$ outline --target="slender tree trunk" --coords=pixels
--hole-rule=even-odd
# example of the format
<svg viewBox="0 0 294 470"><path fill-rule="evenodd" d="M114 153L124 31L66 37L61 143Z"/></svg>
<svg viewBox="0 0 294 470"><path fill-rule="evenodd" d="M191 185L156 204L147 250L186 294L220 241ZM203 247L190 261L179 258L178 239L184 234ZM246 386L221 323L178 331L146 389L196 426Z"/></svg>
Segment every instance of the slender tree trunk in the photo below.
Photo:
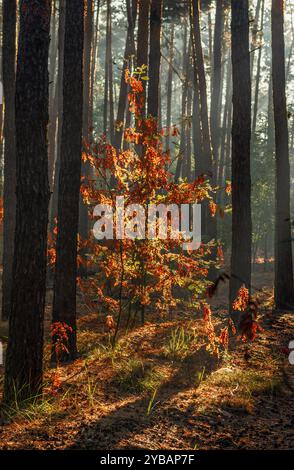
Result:
<svg viewBox="0 0 294 470"><path fill-rule="evenodd" d="M50 195L48 177L48 155L47 140L49 85L48 63L50 28L50 0L20 0L20 30L18 44L18 54L16 80L16 175L17 180L16 193L16 218L15 243L13 273L12 302L9 324L9 336L6 360L4 398L7 403L16 399L23 400L39 395L42 382L43 345L43 326L46 286L46 264L48 207Z"/></svg>
<svg viewBox="0 0 294 470"><path fill-rule="evenodd" d="M174 49L174 35L175 29L174 22L172 22L171 27L171 32L169 48L169 63L167 83L167 110L166 125L167 129L166 144L166 148L169 152L171 143L170 135L170 131L172 122L172 105L173 83L173 71Z"/></svg>
<svg viewBox="0 0 294 470"><path fill-rule="evenodd" d="M118 106L114 138L114 147L119 151L121 147L122 143L125 115L127 107L127 96L128 88L127 84L125 80L125 73L126 69L130 67L131 56L135 54L134 30L136 22L138 2L138 0L132 0L132 8L129 0L127 0L128 24L126 43L123 66L120 85L120 89L118 101Z"/></svg>
<svg viewBox="0 0 294 470"><path fill-rule="evenodd" d="M291 230L290 209L290 176L289 153L289 143L286 96L285 87L286 83L285 76L285 54L284 31L284 0L272 0L272 66L273 88L273 97L275 128L276 180L276 209L275 232L275 300L276 308L281 309L286 309L293 308L294 297L293 286L293 272Z"/></svg>
<svg viewBox="0 0 294 470"><path fill-rule="evenodd" d="M15 197L16 186L15 125L15 68L16 46L16 0L3 0L3 50L2 60L3 72L3 83L5 104L4 125L4 136L5 140L4 157L4 215L3 238L3 266L2 289L2 320L8 319L11 307L12 270L13 264L15 221L16 195Z"/></svg>
<svg viewBox="0 0 294 470"><path fill-rule="evenodd" d="M53 312L53 322L66 322L73 330L69 337L68 352L63 354L62 360L67 360L75 358L77 350L76 341L76 287L77 265L77 239L79 215L79 204L81 169L82 133L83 85L83 46L84 26L83 17L84 11L82 2L78 0L67 0L66 5L65 38L64 52L63 115L61 150L61 158L59 178L58 229L56 251L56 261Z"/></svg>
<svg viewBox="0 0 294 470"><path fill-rule="evenodd" d="M97 0L97 10L96 15L95 28L93 32L93 45L92 49L91 72L91 76L90 99L90 128L92 132L93 126L93 118L94 98L94 94L96 78L97 60L97 55L99 40L99 31L100 9L100 0Z"/></svg>
<svg viewBox="0 0 294 470"><path fill-rule="evenodd" d="M230 291L230 310L232 307L232 303L237 296L240 288L243 284L249 289L251 284L251 250L252 236L251 207L250 145L251 131L251 88L249 42L249 29L248 0L232 0L232 22L231 26L232 38L232 63L233 85L233 113L232 136L232 245ZM234 319L238 316L235 311Z"/></svg>
<svg viewBox="0 0 294 470"><path fill-rule="evenodd" d="M148 66L148 54L149 32L149 14L150 4L149 0L139 0L139 15L138 20L137 43L137 56L136 60L137 64L137 67ZM144 90L144 94L146 98L146 83L147 82L143 81ZM144 118L145 113L145 109L142 109L142 114Z"/></svg>
<svg viewBox="0 0 294 470"><path fill-rule="evenodd" d="M228 135L228 128L230 127L230 123L228 121L232 95L231 92L231 79L232 81L231 72L231 68L229 62L227 68L226 74L227 72L226 80L225 101L223 117L222 126L222 130L220 150L220 162L217 180L217 185L221 187L225 184L225 159L226 143ZM222 191L220 198L222 201L222 196L223 192Z"/></svg>
<svg viewBox="0 0 294 470"><path fill-rule="evenodd" d="M191 52L191 41L187 46L187 28L186 26L184 31L183 46L183 60L184 80L182 84L182 92L181 115L181 129L180 134L181 138L180 143L179 153L177 157L177 162L175 174L175 181L177 182L181 176L184 159L185 156L186 142L185 122L187 105L188 81L189 63L189 56Z"/></svg>
<svg viewBox="0 0 294 470"><path fill-rule="evenodd" d="M58 35L56 31L57 27L57 15L56 0L54 0L52 4L51 36L50 55L50 59L49 78L50 82L49 91L49 117L48 140L48 172L50 189L53 190L53 176L54 172L55 152L56 144L55 146L56 136L57 112L57 95L55 92L57 86L55 82L56 76L56 66L58 46Z"/></svg>
<svg viewBox="0 0 294 470"><path fill-rule="evenodd" d="M90 131L91 121L90 94L91 61L91 56L93 32L93 0L86 0L85 6L84 23L84 38L83 61L83 140L86 148L90 144L92 131ZM88 207L80 196L79 223L79 230L82 240L86 240L88 237L89 228L88 213ZM82 164L82 170L81 168L82 177L87 179L90 174L90 166L88 162ZM86 275L86 267L81 265L81 274Z"/></svg>
<svg viewBox="0 0 294 470"><path fill-rule="evenodd" d="M252 122L252 141L251 146L252 152L253 152L256 140L256 134L255 136L257 123L258 109L259 95L260 89L259 91L260 86L261 68L262 49L261 44L258 53L257 65L256 76L255 90L254 99L253 115ZM264 16L265 0L262 1L261 14L261 31L263 30Z"/></svg>
<svg viewBox="0 0 294 470"><path fill-rule="evenodd" d="M203 158L206 164L206 169L205 174L213 180L213 158L211 145L211 141L208 112L207 95L207 91L204 61L201 38L200 17L199 0L191 0L190 7L190 16L192 36L192 43L194 67L195 84L198 80L199 85L200 107L200 113L202 133L203 151ZM204 218L204 231L203 231L206 242L216 238L216 222L215 218L211 217L208 210L208 205L203 204Z"/></svg>
<svg viewBox="0 0 294 470"><path fill-rule="evenodd" d="M63 73L64 51L64 41L65 19L65 13L66 5L65 0L59 0L59 16L58 39L58 71L57 86L55 90L55 95L57 119L57 124L55 142L56 147L55 152L56 155L54 169L53 193L51 198L50 211L50 232L52 232L54 228L57 216L58 198L58 183L59 179L60 157L63 111Z"/></svg>
<svg viewBox="0 0 294 470"><path fill-rule="evenodd" d="M150 19L150 41L149 64L149 69L148 76L149 74L148 97L148 114L158 119L159 101L159 87L160 73L161 51L161 34L162 18L163 0L151 0Z"/></svg>
<svg viewBox="0 0 294 470"><path fill-rule="evenodd" d="M114 113L114 106L113 73L113 65L112 42L112 5L111 0L108 0L108 23L109 21L108 30L108 34L107 45L108 43L107 52L107 58L109 70L108 76L109 78L109 117L110 121L109 130L111 143L113 144L114 138L114 126L115 122Z"/></svg>
<svg viewBox="0 0 294 470"><path fill-rule="evenodd" d="M261 1L263 0L257 0L256 10L255 13L255 17L253 23L251 39L250 63L251 75L253 72L254 66L255 52L258 34L259 19L261 7Z"/></svg>
<svg viewBox="0 0 294 470"><path fill-rule="evenodd" d="M221 108L221 83L222 61L222 39L224 23L224 9L223 0L217 0L216 5L216 14L214 38L214 46L212 78L211 114L210 117L211 135L213 154L214 158L215 170L214 172L216 181L216 165L218 161L218 156L220 137L220 131L219 127Z"/></svg>

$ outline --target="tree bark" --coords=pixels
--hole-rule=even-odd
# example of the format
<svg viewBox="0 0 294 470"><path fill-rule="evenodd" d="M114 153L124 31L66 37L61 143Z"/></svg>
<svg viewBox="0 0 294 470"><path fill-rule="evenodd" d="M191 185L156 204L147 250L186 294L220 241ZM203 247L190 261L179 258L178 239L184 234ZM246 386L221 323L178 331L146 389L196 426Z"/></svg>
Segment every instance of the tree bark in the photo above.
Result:
<svg viewBox="0 0 294 470"><path fill-rule="evenodd" d="M202 131L203 157L206 167L204 172L212 181L214 180L213 169L213 159L209 123L207 97L207 90L203 52L201 39L200 14L199 0L191 0L190 7L190 17L192 37L192 45L194 65L194 81L199 84L200 110L201 125ZM216 222L215 218L210 216L207 204L203 204L203 234L206 242L216 238Z"/></svg>
<svg viewBox="0 0 294 470"><path fill-rule="evenodd" d="M118 105L115 129L114 140L114 146L118 152L121 148L123 136L123 132L127 105L127 94L128 88L127 84L125 80L125 75L126 69L130 67L131 56L135 54L134 30L136 22L137 12L138 0L133 0L131 7L130 0L127 1L128 27L122 72L120 85L120 89L118 101Z"/></svg>
<svg viewBox="0 0 294 470"><path fill-rule="evenodd" d="M214 174L216 179L216 167L218 159L220 136L220 131L219 127L221 107L220 105L221 89L222 56L222 40L224 21L224 9L223 0L217 0L216 5L216 15L214 37L214 45L212 79L211 111L210 116L211 137L215 168Z"/></svg>
<svg viewBox="0 0 294 470"><path fill-rule="evenodd" d="M149 77L148 92L148 114L158 120L159 102L159 95L160 91L159 89L160 73L161 51L161 36L162 18L163 0L151 0L150 19L150 40L149 63L149 69L148 73Z"/></svg>
<svg viewBox="0 0 294 470"><path fill-rule="evenodd" d="M3 82L5 106L4 123L4 137L5 141L4 154L4 213L3 236L3 266L2 289L2 319L7 320L9 316L11 305L12 274L14 245L16 198L16 169L15 118L15 69L16 47L16 0L3 0L3 47L2 52Z"/></svg>
<svg viewBox="0 0 294 470"><path fill-rule="evenodd" d="M166 125L167 129L166 144L166 151L170 151L171 140L170 136L170 132L172 121L172 105L173 83L173 72L174 50L174 46L175 26L173 21L171 27L171 32L169 48L169 65L168 69L167 88L167 110Z"/></svg>
<svg viewBox="0 0 294 470"><path fill-rule="evenodd" d="M276 182L276 206L275 229L275 304L277 309L286 309L293 308L294 297L293 286L293 272L292 249L291 231L290 208L290 176L289 153L289 142L286 95L285 88L286 84L285 73L285 53L284 30L284 0L272 0L272 67L273 89L273 98L275 129Z"/></svg>
<svg viewBox="0 0 294 470"><path fill-rule="evenodd" d="M43 342L43 326L46 286L46 264L48 207L50 195L48 177L48 154L47 137L49 85L48 63L50 28L50 0L21 0L19 5L20 9L20 25L16 81L16 176L17 180L16 193L16 221L12 297L5 375L4 398L6 402L28 399L39 394L42 383Z"/></svg>
<svg viewBox="0 0 294 470"><path fill-rule="evenodd" d="M66 322L73 330L69 337L68 352L64 353L61 359L65 361L76 357L77 348L76 343L76 288L77 266L77 239L79 216L79 205L81 170L83 90L83 45L84 27L83 18L84 14L83 3L78 0L67 0L66 8L64 57L63 106L63 116L61 150L61 157L59 179L58 228L56 247L56 259L53 313L53 322Z"/></svg>
<svg viewBox="0 0 294 470"><path fill-rule="evenodd" d="M85 5L86 6L84 16L84 35L83 58L83 129L82 127L83 135L83 141L86 148L90 145L92 131L90 128L92 119L90 109L90 88L91 66L91 56L93 33L93 0L86 0ZM89 233L89 227L88 206L84 202L80 195L79 224L79 230L82 240L87 240ZM91 170L89 163L87 162L82 164L81 171L82 177L87 179L90 174ZM86 267L82 265L80 270L83 275L86 275Z"/></svg>
<svg viewBox="0 0 294 470"><path fill-rule="evenodd" d="M55 81L56 79L56 66L58 46L58 35L56 31L57 29L57 15L56 0L52 1L51 26L51 41L49 57L50 66L49 69L49 78L50 82L49 91L49 116L48 139L48 172L50 189L53 190L53 179L55 158L56 138L57 112L57 95L55 92L57 85Z"/></svg>
<svg viewBox="0 0 294 470"><path fill-rule="evenodd" d="M231 25L232 41L232 64L233 86L233 113L232 136L232 245L230 291L230 310L232 307L232 303L237 296L240 288L243 284L249 289L251 284L251 252L252 234L251 207L250 145L251 135L251 88L249 42L249 27L248 0L232 0L232 21ZM233 319L237 318L236 311Z"/></svg>
<svg viewBox="0 0 294 470"><path fill-rule="evenodd" d="M148 54L149 32L149 18L150 0L139 0L139 15L138 20L137 43L137 56L136 60L137 64L136 64L138 68L144 66L148 66ZM146 83L147 82L143 81L144 93L146 99ZM145 107L142 111L143 118L145 114Z"/></svg>
<svg viewBox="0 0 294 470"><path fill-rule="evenodd" d="M60 0L59 5L59 15L58 38L58 67L57 86L55 90L55 95L57 119L56 135L55 140L56 140L55 159L53 181L53 192L50 203L50 232L52 232L55 226L55 221L57 217L58 201L58 183L59 179L60 157L61 137L62 129L63 107L63 72L64 50L64 41L65 19L65 11L66 5L65 0Z"/></svg>

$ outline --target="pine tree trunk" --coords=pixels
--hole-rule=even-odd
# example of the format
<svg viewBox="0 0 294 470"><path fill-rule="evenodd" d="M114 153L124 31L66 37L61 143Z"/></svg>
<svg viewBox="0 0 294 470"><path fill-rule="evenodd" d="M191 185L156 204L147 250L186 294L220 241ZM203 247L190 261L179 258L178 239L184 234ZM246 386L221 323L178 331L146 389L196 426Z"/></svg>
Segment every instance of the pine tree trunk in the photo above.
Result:
<svg viewBox="0 0 294 470"><path fill-rule="evenodd" d="M49 200L47 131L48 121L49 80L48 65L50 26L50 0L20 0L20 30L18 44L18 54L16 80L16 175L17 180L16 193L16 220L14 261L13 270L12 302L9 326L9 336L6 361L4 392L4 397L7 402L17 399L27 399L40 393L42 382L43 340L43 326L46 286L46 263L48 208Z"/></svg>
<svg viewBox="0 0 294 470"><path fill-rule="evenodd" d="M256 132L257 122L258 110L260 86L261 68L262 49L261 44L258 53L257 65L256 74L256 78L254 98L253 116L252 121L252 139L251 146L252 152L254 151L256 140ZM265 0L262 1L261 14L261 26L260 28L263 32L264 14L265 4Z"/></svg>
<svg viewBox="0 0 294 470"><path fill-rule="evenodd" d="M214 177L213 172L213 160L209 122L207 96L207 89L205 71L204 61L201 38L200 17L199 0L191 0L190 7L190 17L192 37L194 68L194 81L199 83L200 113L202 133L203 153L203 159L205 162L206 167L204 173L213 181ZM208 204L203 204L202 208L203 214L203 235L206 242L216 238L216 221L214 217L211 217L208 208Z"/></svg>
<svg viewBox="0 0 294 470"><path fill-rule="evenodd" d="M119 151L122 144L124 124L125 124L125 117L127 106L127 97L128 87L125 78L125 73L126 69L130 67L131 56L135 54L134 31L135 26L136 22L137 12L138 0L132 0L132 8L129 0L127 0L128 26L124 56L124 60L123 65L120 85L120 89L118 101L118 106L115 129L114 140L114 147Z"/></svg>
<svg viewBox="0 0 294 470"><path fill-rule="evenodd" d="M160 73L161 51L161 34L162 18L163 0L151 0L150 19L150 41L149 64L149 69L148 76L149 74L148 95L148 114L158 120L159 102L159 87Z"/></svg>
<svg viewBox="0 0 294 470"><path fill-rule="evenodd" d="M53 322L66 322L73 330L69 337L68 352L63 355L62 360L67 360L75 358L77 350L76 343L76 288L77 266L77 239L79 215L79 204L81 168L82 133L83 87L83 41L84 29L83 16L84 12L83 5L79 0L67 0L66 8L64 56L63 107L63 118L61 148L61 157L59 177L58 230L56 249L56 259L53 313Z"/></svg>
<svg viewBox="0 0 294 470"><path fill-rule="evenodd" d="M175 27L172 21L171 28L171 32L169 48L169 63L167 83L167 110L166 125L167 129L166 144L166 150L170 151L171 140L170 135L170 130L172 122L172 105L173 83L173 71L174 49L174 39Z"/></svg>
<svg viewBox="0 0 294 470"><path fill-rule="evenodd" d="M16 187L15 125L15 68L16 46L16 0L3 0L3 54L2 58L3 74L3 83L5 104L4 125L4 137L5 141L4 156L4 214L3 237L3 266L2 289L2 320L8 319L11 307L11 299L12 277L14 244L16 199L15 193Z"/></svg>
<svg viewBox="0 0 294 470"><path fill-rule="evenodd" d="M59 179L60 157L61 137L62 129L63 107L63 73L64 51L64 41L65 19L65 11L66 5L65 0L60 0L59 5L59 15L58 38L58 61L57 84L55 91L55 95L57 122L55 141L56 150L55 151L55 159L53 185L53 192L50 203L50 233L54 229L57 216L58 200L58 183Z"/></svg>
<svg viewBox="0 0 294 470"><path fill-rule="evenodd" d="M181 176L184 161L186 145L185 119L187 106L188 81L189 61L189 56L191 52L191 42L187 43L188 34L187 33L187 26L184 30L183 47L183 63L184 79L182 85L182 90L181 113L181 117L180 144L179 153L177 157L177 162L175 174L175 181L177 182Z"/></svg>
<svg viewBox="0 0 294 470"><path fill-rule="evenodd" d="M137 64L137 67L148 66L148 54L149 32L149 16L150 2L145 0L139 0L139 15L138 20L137 43L137 56L136 60ZM146 83L147 82L143 81L144 94L146 98ZM145 109L142 109L142 114L144 118L145 113Z"/></svg>
<svg viewBox="0 0 294 470"><path fill-rule="evenodd" d="M248 0L232 0L232 22L231 26L232 38L232 64L233 86L233 113L232 136L232 245L230 291L230 310L232 307L232 303L237 296L240 288L243 284L249 289L251 284L251 244L252 240L251 201L250 149L251 131L251 88L249 42L249 31ZM233 319L237 318L236 311Z"/></svg>
<svg viewBox="0 0 294 470"><path fill-rule="evenodd" d="M49 58L50 58L49 78L50 82L49 91L49 116L48 139L48 172L50 189L53 190L53 176L54 172L55 152L56 127L57 123L57 94L55 93L56 87L56 63L57 59L58 43L57 39L58 35L56 32L57 16L56 0L52 2L51 25L51 41Z"/></svg>
<svg viewBox="0 0 294 470"><path fill-rule="evenodd" d="M221 109L220 103L221 101L221 83L222 61L222 40L224 21L224 10L223 0L217 0L216 5L216 14L214 38L214 52L213 56L212 85L211 108L210 118L211 136L215 168L218 161L218 157L220 137L220 132L219 125ZM216 181L216 171L214 171L215 179Z"/></svg>
<svg viewBox="0 0 294 470"><path fill-rule="evenodd" d="M285 85L285 53L284 30L284 0L272 0L272 66L273 88L273 96L275 131L276 178L276 209L275 232L275 303L277 309L286 309L293 308L294 299L293 284L293 273L292 250L291 231L290 208L290 176L289 153L289 142Z"/></svg>
<svg viewBox="0 0 294 470"><path fill-rule="evenodd" d="M85 6L86 5L84 17L84 33L83 66L83 142L86 147L90 144L91 138L90 123L91 125L90 102L90 93L91 61L91 56L93 32L93 0L86 0ZM81 196L80 198L79 221L79 230L82 240L88 239L89 226L88 213L88 206L83 201ZM87 162L82 164L81 172L83 178L87 178L90 174L91 169L89 163ZM86 268L83 265L80 270L83 275L86 275Z"/></svg>

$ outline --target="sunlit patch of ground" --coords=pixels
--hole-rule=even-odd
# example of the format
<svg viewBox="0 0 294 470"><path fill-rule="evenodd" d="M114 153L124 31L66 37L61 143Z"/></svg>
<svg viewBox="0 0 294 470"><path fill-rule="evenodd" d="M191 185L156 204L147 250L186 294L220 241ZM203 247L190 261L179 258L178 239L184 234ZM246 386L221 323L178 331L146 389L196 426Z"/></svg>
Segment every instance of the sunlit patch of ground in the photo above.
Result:
<svg viewBox="0 0 294 470"><path fill-rule="evenodd" d="M120 448L185 449L294 448L294 395L294 367L289 364L286 348L294 333L294 316L290 313L271 313L272 293L270 289L262 289L261 278L259 289L261 319L265 332L252 344L238 343L235 349L216 359L206 348L207 341L204 324L201 318L184 312L175 314L168 320L152 315L148 317L149 322L123 333L114 350L102 317L96 313L90 314L84 313L80 316L78 342L81 356L73 363L55 370L49 367L50 347L48 343L45 348L45 388L44 399L33 404L29 407L2 410L2 424L0 428L0 449L111 449ZM227 286L223 286L213 301L215 328L219 329L227 311L221 301L225 299ZM54 388L54 381L59 385Z"/></svg>

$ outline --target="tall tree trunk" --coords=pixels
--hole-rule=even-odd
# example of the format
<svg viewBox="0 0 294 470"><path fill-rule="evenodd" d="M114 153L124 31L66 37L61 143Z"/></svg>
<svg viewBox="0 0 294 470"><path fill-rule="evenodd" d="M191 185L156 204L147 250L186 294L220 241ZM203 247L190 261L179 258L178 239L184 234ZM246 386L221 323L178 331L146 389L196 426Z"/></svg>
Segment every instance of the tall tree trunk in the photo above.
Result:
<svg viewBox="0 0 294 470"><path fill-rule="evenodd" d="M187 37L188 37L186 24L184 29L183 46L183 63L184 79L182 83L182 90L181 113L181 125L180 138L181 136L180 144L179 153L177 157L177 162L175 174L175 181L177 182L181 176L186 146L186 136L185 127L187 103L188 84L189 62L189 58L191 51L191 44L190 40L188 45L187 42Z"/></svg>
<svg viewBox="0 0 294 470"><path fill-rule="evenodd" d="M122 143L125 115L127 107L127 94L128 88L127 84L125 80L125 73L126 69L130 67L131 56L135 54L134 30L136 22L137 12L138 0L132 0L132 7L130 1L131 0L127 0L128 27L122 72L120 85L120 89L118 101L118 105L115 129L114 140L114 147L119 151L121 147Z"/></svg>
<svg viewBox="0 0 294 470"><path fill-rule="evenodd" d="M91 74L90 101L90 127L92 130L93 126L93 118L94 98L94 94L96 78L97 62L97 56L99 40L99 31L100 9L100 0L97 0L97 8L95 26L93 33L93 44L92 51L91 70Z"/></svg>
<svg viewBox="0 0 294 470"><path fill-rule="evenodd" d="M90 93L91 61L91 56L93 32L93 0L86 0L85 6L84 23L83 70L83 140L86 147L90 144L92 131L90 131L91 122ZM79 222L79 232L83 240L87 240L89 231L88 214L88 206L83 201L82 197L80 197ZM90 166L88 162L82 164L81 174L83 178L87 178L90 174ZM86 269L83 265L80 270L83 275L86 275Z"/></svg>
<svg viewBox="0 0 294 470"><path fill-rule="evenodd" d="M69 337L68 352L64 352L62 360L75 359L77 349L76 344L76 287L77 265L77 238L79 215L79 204L81 169L83 93L83 45L84 27L83 16L84 12L83 3L78 0L67 0L66 5L65 38L64 52L63 117L59 182L58 225L54 295L53 308L53 322L66 322L73 330Z"/></svg>
<svg viewBox="0 0 294 470"><path fill-rule="evenodd" d="M2 51L3 83L5 104L4 125L4 136L5 140L4 157L4 215L3 238L3 266L2 289L2 319L8 319L11 307L12 270L13 264L15 221L16 195L15 197L16 186L15 125L15 68L16 46L16 0L3 0L3 47Z"/></svg>
<svg viewBox="0 0 294 470"><path fill-rule="evenodd" d="M203 158L206 164L205 173L209 178L213 179L213 158L211 144L211 140L209 124L206 81L204 61L201 38L200 15L199 0L191 0L190 5L190 17L192 36L192 41L195 83L198 81L199 85L200 109L200 113L202 133L203 153ZM216 238L216 222L215 218L211 217L208 210L208 205L203 204L204 218L204 236L208 242L209 241Z"/></svg>
<svg viewBox="0 0 294 470"><path fill-rule="evenodd" d="M252 137L251 148L253 153L255 145L256 139L256 134L255 136L257 124L258 109L259 95L260 90L259 89L260 86L261 68L262 49L261 44L258 51L257 67L256 72L256 81L255 85L254 104L253 110L252 127ZM261 26L260 28L263 32L264 14L265 4L265 0L262 1L261 14Z"/></svg>
<svg viewBox="0 0 294 470"><path fill-rule="evenodd" d="M273 88L273 97L275 128L276 179L276 209L275 232L275 304L278 309L293 307L294 298L293 285L293 270L291 236L290 203L290 175L287 110L285 86L286 85L285 74L285 54L284 31L284 0L272 0L272 66Z"/></svg>
<svg viewBox="0 0 294 470"><path fill-rule="evenodd" d="M56 141L54 173L53 178L53 192L50 203L50 232L52 232L54 228L57 216L58 200L58 183L59 179L60 157L61 137L62 129L63 107L63 73L64 51L64 41L65 19L65 11L66 5L65 0L59 0L59 15L58 38L58 67L57 86L55 90L55 95L57 119L56 135L55 140ZM50 128L49 130L49 139L50 137Z"/></svg>
<svg viewBox="0 0 294 470"><path fill-rule="evenodd" d="M48 140L48 172L50 189L53 190L53 179L54 169L56 141L57 110L57 95L55 91L57 87L56 80L56 66L58 46L58 35L56 31L57 29L57 15L56 0L52 2L51 38L50 53L49 55L50 59L49 78L50 82L49 91L49 117Z"/></svg>
<svg viewBox="0 0 294 470"><path fill-rule="evenodd" d="M261 1L263 0L257 0L255 15L255 17L253 23L251 39L250 63L251 74L253 73L256 45L258 35L258 31L259 19L261 7Z"/></svg>
<svg viewBox="0 0 294 470"><path fill-rule="evenodd" d="M50 28L50 0L20 0L20 30L18 44L18 54L16 80L16 175L17 180L16 193L16 215L17 221L15 233L12 298L5 374L4 397L7 402L17 399L27 399L40 393L42 382L43 340L43 326L46 286L46 264L48 207L50 194L48 179L48 155L47 140L49 85L48 63Z"/></svg>
<svg viewBox="0 0 294 470"><path fill-rule="evenodd" d="M160 73L161 51L161 34L162 18L163 0L151 0L150 19L150 40L149 63L149 69L148 76L149 74L148 97L148 114L158 119L159 101L159 87Z"/></svg>
<svg viewBox="0 0 294 470"><path fill-rule="evenodd" d="M224 9L223 0L217 0L216 5L216 14L214 38L213 68L212 71L212 85L211 108L210 118L211 134L212 146L215 166L214 173L216 182L216 167L218 159L219 144L220 138L220 131L219 127L221 108L220 104L221 100L221 83L222 61L222 39L224 23Z"/></svg>
<svg viewBox="0 0 294 470"><path fill-rule="evenodd" d="M243 284L250 290L251 278L251 250L252 236L251 203L250 147L251 133L251 88L249 42L249 27L248 0L232 0L232 21L231 25L232 41L232 64L233 86L233 113L232 136L232 245L230 291L230 310L240 288ZM237 313L233 313L236 319Z"/></svg>
<svg viewBox="0 0 294 470"><path fill-rule="evenodd" d="M174 49L174 40L175 26L173 21L171 27L171 32L169 48L169 63L167 83L167 110L166 125L167 129L166 144L166 148L169 152L171 143L170 134L170 130L172 122L172 105L173 83L173 71Z"/></svg>
<svg viewBox="0 0 294 470"><path fill-rule="evenodd" d="M137 67L148 66L148 58L149 28L149 14L150 4L149 0L139 0L139 15L138 20L137 43L137 56L136 60L137 64ZM146 83L147 82L143 81L144 93L145 98L146 96ZM142 109L143 118L145 114L145 109Z"/></svg>
<svg viewBox="0 0 294 470"><path fill-rule="evenodd" d="M112 42L112 0L108 0L108 31L107 46L108 44L107 51L107 59L109 70L109 75L108 73L109 81L109 117L110 123L109 128L110 140L113 145L114 137L114 101L113 78L113 65Z"/></svg>

